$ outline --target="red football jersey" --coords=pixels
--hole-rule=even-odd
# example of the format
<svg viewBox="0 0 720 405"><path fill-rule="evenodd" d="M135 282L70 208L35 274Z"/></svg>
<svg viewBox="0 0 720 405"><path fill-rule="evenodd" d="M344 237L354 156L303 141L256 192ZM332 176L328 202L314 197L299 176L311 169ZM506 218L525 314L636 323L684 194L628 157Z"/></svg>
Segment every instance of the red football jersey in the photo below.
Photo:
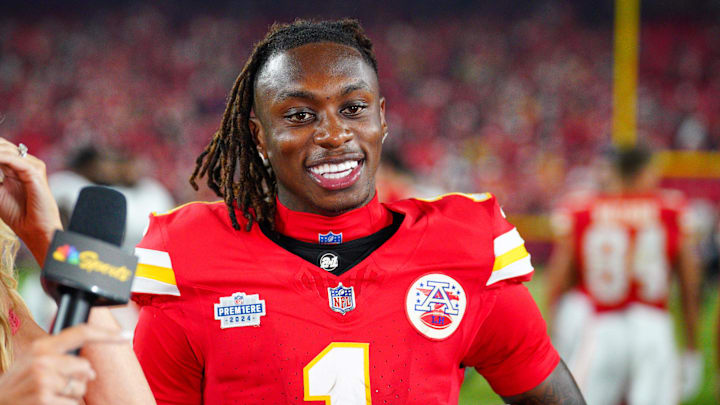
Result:
<svg viewBox="0 0 720 405"><path fill-rule="evenodd" d="M676 191L663 190L654 193L636 194L617 194L583 195L569 198L557 214L555 223L560 233L570 233L573 240L575 261L579 274L579 289L590 297L598 310L610 310L623 307L632 302L639 302L663 308L667 305L672 269L676 260L681 240L687 228L685 210L686 201L681 193Z"/></svg>
<svg viewBox="0 0 720 405"><path fill-rule="evenodd" d="M514 227L506 221L494 197L488 194L466 195L455 194L429 201L406 200L384 205L376 201L329 221L326 217L284 211L276 228L309 227L316 220L318 237L333 239L350 234L378 212L393 211L405 215L397 233L362 261L338 277L274 244L256 225L248 232L233 230L224 203L193 203L165 214L152 216L149 230L136 251L141 260L133 287L135 299L142 307L133 345L159 404L456 404L465 366L475 366L501 396L523 393L542 382L560 361L547 336L545 324L527 289L519 282L530 278L533 270L523 242ZM332 223L344 224L342 229L323 229Z"/></svg>

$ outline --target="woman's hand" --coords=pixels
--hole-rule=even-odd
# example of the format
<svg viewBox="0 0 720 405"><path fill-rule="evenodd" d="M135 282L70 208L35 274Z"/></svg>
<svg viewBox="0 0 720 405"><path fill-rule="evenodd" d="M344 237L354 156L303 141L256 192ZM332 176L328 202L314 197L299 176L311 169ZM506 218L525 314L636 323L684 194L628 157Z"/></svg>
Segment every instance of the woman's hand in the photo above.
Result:
<svg viewBox="0 0 720 405"><path fill-rule="evenodd" d="M94 370L86 359L66 354L68 351L76 349L87 343L118 342L124 341L118 334L95 326L80 325L67 329L57 335L41 338L32 343L29 350L21 355L5 374L0 375L0 405L75 405L80 403L86 392L88 382L96 377Z"/></svg>
<svg viewBox="0 0 720 405"><path fill-rule="evenodd" d="M51 194L47 179L46 170L44 162L29 154L22 156L18 146L0 137L0 167L2 180L0 184L0 217L25 243L33 254L38 263L42 266L50 243L55 230L62 228L58 207Z"/></svg>

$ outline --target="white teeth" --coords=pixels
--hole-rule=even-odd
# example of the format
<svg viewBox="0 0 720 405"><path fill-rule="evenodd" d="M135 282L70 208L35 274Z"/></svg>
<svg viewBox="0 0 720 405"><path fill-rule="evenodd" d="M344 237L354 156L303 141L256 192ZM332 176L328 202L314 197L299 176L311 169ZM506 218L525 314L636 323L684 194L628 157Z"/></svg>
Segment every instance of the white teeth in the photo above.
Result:
<svg viewBox="0 0 720 405"><path fill-rule="evenodd" d="M328 164L328 163L315 166L310 168L310 171L317 175L323 176L323 177L331 179L336 179L344 177L350 174L351 171L358 166L358 161L354 160L347 160L349 161L342 162L338 164Z"/></svg>
<svg viewBox="0 0 720 405"><path fill-rule="evenodd" d="M351 170L347 170L342 172L336 173L331 173L323 174L323 177L332 179L336 179L344 177L350 174Z"/></svg>

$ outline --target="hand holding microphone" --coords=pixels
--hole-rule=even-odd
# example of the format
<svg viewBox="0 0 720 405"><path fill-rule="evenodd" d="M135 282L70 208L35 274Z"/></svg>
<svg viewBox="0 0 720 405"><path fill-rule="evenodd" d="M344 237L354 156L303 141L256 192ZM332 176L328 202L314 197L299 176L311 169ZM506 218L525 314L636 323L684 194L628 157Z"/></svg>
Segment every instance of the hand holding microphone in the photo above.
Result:
<svg viewBox="0 0 720 405"><path fill-rule="evenodd" d="M67 232L59 231L62 227L58 208L49 189L44 162L27 153L27 147L22 144L17 146L0 137L0 167L2 171L0 189L0 217L25 243L43 269L43 287L58 302L59 310L51 333L57 333L68 326L87 322L90 305L117 305L127 303L137 261L134 256L128 255L119 249L124 237L127 208L125 198L121 193L105 187L91 186L81 190ZM52 250L48 254L48 244Z"/></svg>
<svg viewBox="0 0 720 405"><path fill-rule="evenodd" d="M128 302L137 261L136 257L126 253L120 249L124 236L126 213L126 204L125 197L117 191L101 186L90 186L82 189L79 196L67 231L56 231L47 254L42 273L43 288L58 302L58 312L51 332L55 334L70 326L87 322L91 305L103 306L124 304Z"/></svg>
<svg viewBox="0 0 720 405"><path fill-rule="evenodd" d="M91 204L79 203L77 213L70 232L59 232L66 237L81 239L75 248L77 252L91 251L81 267L68 262L69 253L63 263L45 263L45 257L52 257L58 246L47 254L54 232L62 228L57 206L48 186L44 163L28 153L24 145L15 145L0 137L0 217L25 243L44 270L46 287L59 298L65 296L64 315L56 318L55 327L60 330L80 320L86 320L90 305L127 302L133 275L125 271L135 269L135 258L123 253L125 259L115 257L113 251L120 244L124 230L124 198L120 204L111 190L109 200L95 197L107 196L108 188L89 192ZM0 405L77 404L84 400L87 405L148 405L156 403L129 344L117 344L117 324L107 309L100 308L93 312L92 325L81 325L67 328L56 336L44 337L26 337L32 344L19 352L15 362L4 374L0 374ZM95 342L114 342L112 345L88 345L83 352L84 359L68 355L67 351ZM33 320L28 317L20 328L32 328ZM60 258L63 251L70 253L69 247L60 251L56 256ZM68 273L63 273L62 265L70 266ZM77 298L88 301L77 305ZM111 226L104 221L110 221L116 224ZM91 249L97 244L101 246L97 249ZM126 263L126 269L119 262Z"/></svg>

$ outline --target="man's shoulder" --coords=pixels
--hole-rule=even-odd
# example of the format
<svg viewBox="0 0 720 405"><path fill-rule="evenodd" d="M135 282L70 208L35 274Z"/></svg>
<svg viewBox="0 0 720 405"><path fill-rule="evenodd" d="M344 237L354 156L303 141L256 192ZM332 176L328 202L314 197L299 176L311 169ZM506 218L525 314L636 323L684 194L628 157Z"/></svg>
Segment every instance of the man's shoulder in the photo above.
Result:
<svg viewBox="0 0 720 405"><path fill-rule="evenodd" d="M157 267L175 269L170 263L171 259L175 260L179 255L193 257L192 253L204 248L216 240L233 231L223 201L217 202L192 202L184 204L165 212L154 212L150 214L150 223L142 239L136 247L135 252L140 258L140 264L148 264ZM164 260L156 260L162 256ZM145 263L145 259L149 260Z"/></svg>
<svg viewBox="0 0 720 405"><path fill-rule="evenodd" d="M204 227L215 225L221 225L226 224L231 227L228 216L228 212L224 201L215 201L211 202L205 201L192 201L163 212L151 212L151 221L155 223L160 224L171 230L182 230L189 227L195 227L201 225Z"/></svg>
<svg viewBox="0 0 720 405"><path fill-rule="evenodd" d="M656 193L656 197L659 202L663 208L673 210L681 210L685 209L688 203L687 197L682 191L673 189L658 189Z"/></svg>
<svg viewBox="0 0 720 405"><path fill-rule="evenodd" d="M557 204L557 208L556 211L570 213L575 213L588 210L598 201L602 198L601 194L597 192L589 190L579 190L570 192L564 195Z"/></svg>
<svg viewBox="0 0 720 405"><path fill-rule="evenodd" d="M478 213L491 213L497 203L495 197L490 193L450 193L428 198L414 198L402 200L387 204L388 208L395 211L399 211L419 217L448 218L458 219L467 218L468 215L472 216Z"/></svg>
<svg viewBox="0 0 720 405"><path fill-rule="evenodd" d="M652 191L646 192L622 194L609 194L600 199L600 202L608 201L624 207L633 207L639 204L643 205L651 206L655 209L675 211L681 211L685 209L688 202L687 198L682 191L671 189L657 189Z"/></svg>
<svg viewBox="0 0 720 405"><path fill-rule="evenodd" d="M211 252L228 251L239 238L246 239L247 232L236 230L231 225L225 203L219 202L193 202L182 205L166 212L152 214L149 228L142 240L135 249L135 253L139 258L133 292L139 294L179 296L183 288L203 281L206 273L199 270L207 268L215 257ZM248 249L233 249L235 257Z"/></svg>
<svg viewBox="0 0 720 405"><path fill-rule="evenodd" d="M455 193L428 199L411 199L389 204L388 208L406 213L406 219L401 232L405 232L409 229L417 229L420 242L418 251L423 253L415 257L425 265L431 265L454 263L460 266L467 265L479 271L474 274L489 284L505 279L532 274L529 256L524 248L524 242L515 228L506 219L495 197L491 193L469 194Z"/></svg>

